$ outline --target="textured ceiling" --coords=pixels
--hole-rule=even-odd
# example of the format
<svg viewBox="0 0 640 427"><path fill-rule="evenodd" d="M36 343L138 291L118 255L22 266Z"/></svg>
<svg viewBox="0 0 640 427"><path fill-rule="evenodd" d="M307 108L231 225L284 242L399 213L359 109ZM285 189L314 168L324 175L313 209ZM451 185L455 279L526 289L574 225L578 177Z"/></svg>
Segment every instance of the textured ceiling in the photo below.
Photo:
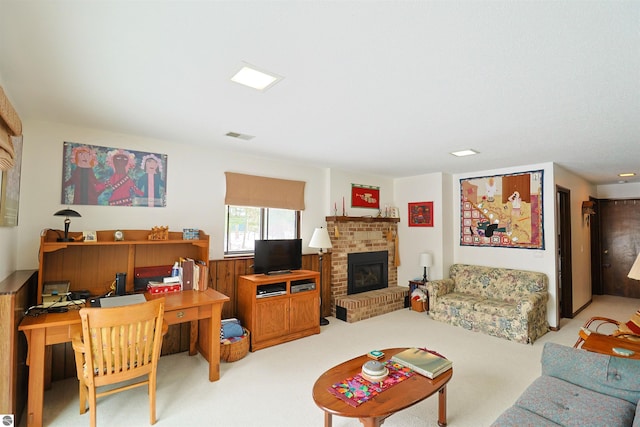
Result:
<svg viewBox="0 0 640 427"><path fill-rule="evenodd" d="M189 144L210 146L268 157L286 158L313 165L397 177L437 172L460 173L552 161L596 184L618 182L618 172L640 172L640 2L634 1L264 1L57 1L1 0L0 5L0 80L23 120L56 121ZM255 91L228 80L246 62L286 77L266 92ZM449 155L451 151L473 147L480 155L460 159ZM249 141L227 137L228 131L256 136Z"/></svg>

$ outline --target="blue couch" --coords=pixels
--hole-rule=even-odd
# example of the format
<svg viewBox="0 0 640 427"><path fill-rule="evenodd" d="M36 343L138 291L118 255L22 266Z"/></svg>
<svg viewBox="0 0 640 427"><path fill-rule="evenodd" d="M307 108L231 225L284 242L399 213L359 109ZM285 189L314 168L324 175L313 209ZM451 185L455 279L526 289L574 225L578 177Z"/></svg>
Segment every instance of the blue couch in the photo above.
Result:
<svg viewBox="0 0 640 427"><path fill-rule="evenodd" d="M522 426L546 426L613 427L617 426L640 427L640 361L595 353L551 343L545 343L542 356L542 375L535 380L516 401L514 405L508 409L493 423L491 427Z"/></svg>

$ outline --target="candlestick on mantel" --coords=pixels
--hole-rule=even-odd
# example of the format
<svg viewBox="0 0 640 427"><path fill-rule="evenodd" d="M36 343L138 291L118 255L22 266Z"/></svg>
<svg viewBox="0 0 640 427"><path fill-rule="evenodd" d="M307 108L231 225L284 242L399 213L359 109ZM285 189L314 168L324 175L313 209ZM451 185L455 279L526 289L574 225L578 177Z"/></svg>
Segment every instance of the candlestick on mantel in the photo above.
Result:
<svg viewBox="0 0 640 427"><path fill-rule="evenodd" d="M342 201L342 216L345 216L346 215L345 210L345 200L343 196Z"/></svg>

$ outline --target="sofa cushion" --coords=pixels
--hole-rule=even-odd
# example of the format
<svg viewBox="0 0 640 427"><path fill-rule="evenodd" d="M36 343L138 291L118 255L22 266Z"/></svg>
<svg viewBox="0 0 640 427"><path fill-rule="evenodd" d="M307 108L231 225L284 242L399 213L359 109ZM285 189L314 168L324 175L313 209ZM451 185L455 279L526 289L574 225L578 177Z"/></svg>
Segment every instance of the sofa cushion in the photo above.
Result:
<svg viewBox="0 0 640 427"><path fill-rule="evenodd" d="M474 310L492 315L496 315L504 317L513 318L517 317L517 304L501 300L491 299L483 299L474 304Z"/></svg>
<svg viewBox="0 0 640 427"><path fill-rule="evenodd" d="M461 264L453 264L450 269L450 278L454 280L456 292L462 292L476 295L487 298L500 299L506 301L514 302L532 292L547 291L547 276L543 273L520 270Z"/></svg>
<svg viewBox="0 0 640 427"><path fill-rule="evenodd" d="M525 426L546 427L555 427L560 425L532 412L517 406L512 406L500 415L491 425L491 427L521 427Z"/></svg>
<svg viewBox="0 0 640 427"><path fill-rule="evenodd" d="M438 300L438 304L440 304L458 309L474 310L474 306L483 299L483 298L469 294L456 292L454 292L441 296Z"/></svg>
<svg viewBox="0 0 640 427"><path fill-rule="evenodd" d="M514 405L535 413L560 425L582 427L595 426L629 426L633 423L636 405L625 400L593 391L554 377L543 375L533 382L518 399Z"/></svg>
<svg viewBox="0 0 640 427"><path fill-rule="evenodd" d="M564 346L553 343L545 343L542 355L542 374L555 377L594 391L626 400L635 406L640 399L640 360L626 359L619 357L610 356Z"/></svg>

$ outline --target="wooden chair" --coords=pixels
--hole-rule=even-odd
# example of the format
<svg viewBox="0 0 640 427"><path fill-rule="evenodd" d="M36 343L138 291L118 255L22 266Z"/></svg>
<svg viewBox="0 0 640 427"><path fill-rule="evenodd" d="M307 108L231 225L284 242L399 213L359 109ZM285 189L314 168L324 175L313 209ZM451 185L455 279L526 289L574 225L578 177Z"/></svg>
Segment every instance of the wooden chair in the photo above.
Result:
<svg viewBox="0 0 640 427"><path fill-rule="evenodd" d="M161 298L144 303L112 308L83 308L79 311L82 323L82 333L72 337L72 343L75 354L77 375L79 381L80 413L85 414L88 400L91 427L96 427L96 398L146 385L148 389L150 408L150 424L156 424L156 410L155 406L157 365L160 354L163 335L168 330L163 318L165 299ZM121 383L125 381L129 381L109 390L97 391L99 387ZM139 380L131 383L132 378Z"/></svg>
<svg viewBox="0 0 640 427"><path fill-rule="evenodd" d="M638 341L640 337L625 327L624 322L609 318L596 316L589 319L578 332L579 337L574 346L574 348L578 348L587 338L592 333L597 333L605 335L609 335L624 340Z"/></svg>

